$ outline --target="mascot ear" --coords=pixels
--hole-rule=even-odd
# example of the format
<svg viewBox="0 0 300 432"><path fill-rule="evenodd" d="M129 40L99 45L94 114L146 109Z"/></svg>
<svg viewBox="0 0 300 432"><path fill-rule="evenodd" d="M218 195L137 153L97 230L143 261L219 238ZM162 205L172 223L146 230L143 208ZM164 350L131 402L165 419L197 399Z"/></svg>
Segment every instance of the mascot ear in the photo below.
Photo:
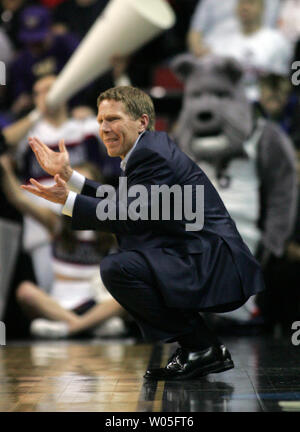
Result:
<svg viewBox="0 0 300 432"><path fill-rule="evenodd" d="M236 60L232 58L226 58L224 61L224 71L226 74L234 84L237 84L241 79L243 75L243 69L240 63Z"/></svg>
<svg viewBox="0 0 300 432"><path fill-rule="evenodd" d="M187 79L194 70L196 68L197 60L192 54L183 54L176 56L171 62L170 66L172 70L179 79L183 81L183 82L187 80Z"/></svg>

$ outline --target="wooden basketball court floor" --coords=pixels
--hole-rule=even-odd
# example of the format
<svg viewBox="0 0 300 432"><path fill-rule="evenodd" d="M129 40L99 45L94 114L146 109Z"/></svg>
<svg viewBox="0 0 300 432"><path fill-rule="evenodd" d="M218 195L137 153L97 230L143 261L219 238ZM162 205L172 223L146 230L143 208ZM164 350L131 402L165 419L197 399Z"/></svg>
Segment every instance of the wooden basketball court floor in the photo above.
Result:
<svg viewBox="0 0 300 432"><path fill-rule="evenodd" d="M231 351L235 364L235 368L227 372L188 381L176 382L145 382L143 375L148 366L156 367L163 365L176 346L172 345L153 345L126 343L118 341L104 341L100 339L59 341L32 341L10 342L0 348L0 412L178 412L217 412L300 411L300 347L293 346L290 339L274 339L269 336L246 337L237 337L223 340Z"/></svg>

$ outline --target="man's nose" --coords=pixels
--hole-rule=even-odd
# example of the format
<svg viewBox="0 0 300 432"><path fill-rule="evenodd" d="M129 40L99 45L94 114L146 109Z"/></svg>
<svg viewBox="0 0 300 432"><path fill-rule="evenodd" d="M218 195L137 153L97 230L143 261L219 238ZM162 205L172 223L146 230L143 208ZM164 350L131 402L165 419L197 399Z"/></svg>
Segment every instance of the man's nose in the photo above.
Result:
<svg viewBox="0 0 300 432"><path fill-rule="evenodd" d="M111 130L109 122L103 121L101 126L100 129L101 130L104 132L109 132Z"/></svg>

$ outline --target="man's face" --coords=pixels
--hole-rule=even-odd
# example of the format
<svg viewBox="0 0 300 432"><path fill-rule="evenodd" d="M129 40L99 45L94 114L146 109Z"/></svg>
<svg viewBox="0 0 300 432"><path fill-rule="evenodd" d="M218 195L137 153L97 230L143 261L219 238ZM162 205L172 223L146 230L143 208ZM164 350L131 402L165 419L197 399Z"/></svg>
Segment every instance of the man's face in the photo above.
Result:
<svg viewBox="0 0 300 432"><path fill-rule="evenodd" d="M109 156L114 157L120 156L122 160L131 148L132 148L140 133L147 129L148 116L144 114L136 120L127 113L124 105L122 102L113 100L103 100L99 106L97 119L100 127L99 132L101 138L107 150Z"/></svg>
<svg viewBox="0 0 300 432"><path fill-rule="evenodd" d="M237 14L242 23L251 23L258 20L262 20L261 19L263 12L263 1L261 0L240 0L238 1L237 10Z"/></svg>
<svg viewBox="0 0 300 432"><path fill-rule="evenodd" d="M261 93L260 102L265 110L271 117L275 119L280 116L282 112L288 101L290 90L289 82L287 81L281 83L277 89L273 89L273 88L267 85L261 85Z"/></svg>
<svg viewBox="0 0 300 432"><path fill-rule="evenodd" d="M46 97L49 91L55 80L55 76L47 76L49 77L42 78L38 80L35 84L33 88L33 96L35 105L42 113L51 114L51 113L46 107Z"/></svg>

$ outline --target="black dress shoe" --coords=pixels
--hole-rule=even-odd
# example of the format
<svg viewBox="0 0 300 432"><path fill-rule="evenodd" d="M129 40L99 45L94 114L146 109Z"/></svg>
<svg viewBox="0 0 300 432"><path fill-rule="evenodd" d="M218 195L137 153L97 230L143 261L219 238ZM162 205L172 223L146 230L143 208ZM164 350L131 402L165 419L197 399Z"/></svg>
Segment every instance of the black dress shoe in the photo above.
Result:
<svg viewBox="0 0 300 432"><path fill-rule="evenodd" d="M149 380L181 380L204 376L210 373L217 373L232 369L234 365L229 352L225 346L221 345L222 346L213 346L200 351L192 351L182 348L178 348L168 361L167 365L163 368L155 369L149 369L143 377Z"/></svg>

